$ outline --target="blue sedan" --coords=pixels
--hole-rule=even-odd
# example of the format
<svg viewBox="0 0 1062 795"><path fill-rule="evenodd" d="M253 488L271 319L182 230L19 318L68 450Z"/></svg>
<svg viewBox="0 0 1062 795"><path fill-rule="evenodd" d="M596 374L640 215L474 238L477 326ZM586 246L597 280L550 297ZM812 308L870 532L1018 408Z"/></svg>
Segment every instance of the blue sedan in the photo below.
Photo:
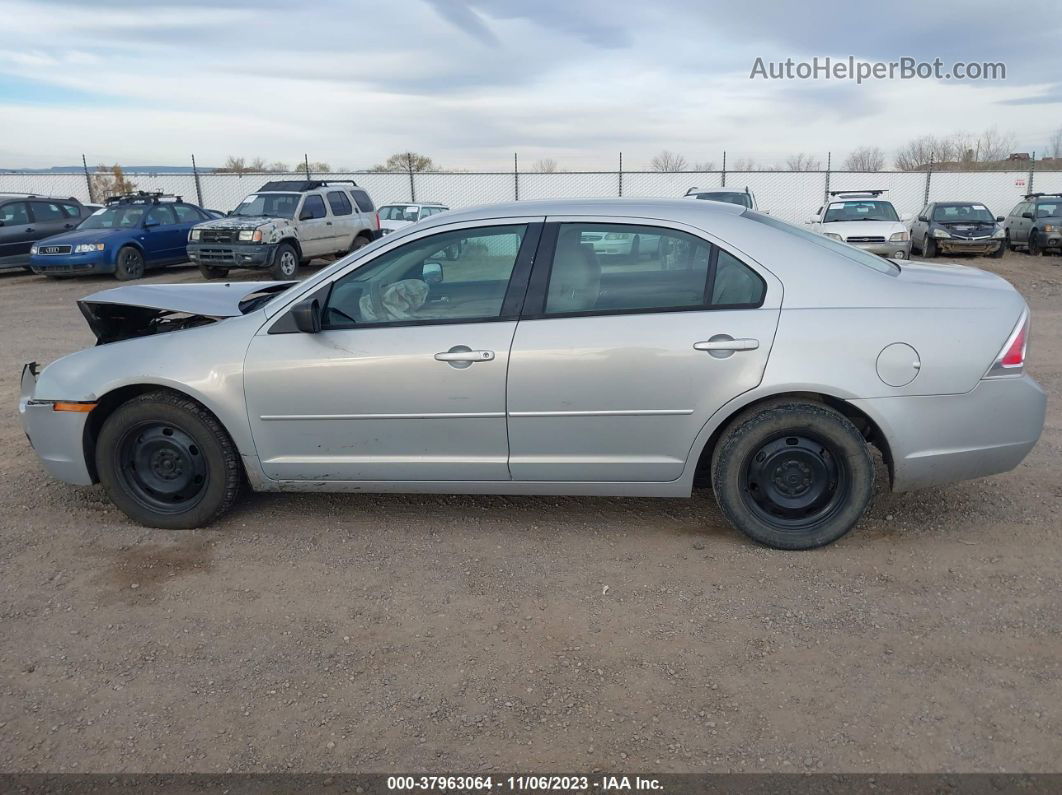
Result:
<svg viewBox="0 0 1062 795"><path fill-rule="evenodd" d="M211 213L178 198L154 194L138 195L109 199L107 206L87 218L75 229L40 241L31 248L30 266L34 273L52 276L87 273L110 273L120 280L138 279L143 276L146 268L158 267L187 261L186 248L189 230L196 224L212 219Z"/></svg>

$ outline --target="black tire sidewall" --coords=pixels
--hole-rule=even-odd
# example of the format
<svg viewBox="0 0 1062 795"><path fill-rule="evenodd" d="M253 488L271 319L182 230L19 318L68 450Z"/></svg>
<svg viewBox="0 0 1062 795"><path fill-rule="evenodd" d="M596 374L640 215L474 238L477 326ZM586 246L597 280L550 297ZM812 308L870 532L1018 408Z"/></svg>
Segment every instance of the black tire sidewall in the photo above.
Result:
<svg viewBox="0 0 1062 795"><path fill-rule="evenodd" d="M145 264L142 253L134 247L126 245L122 247L118 252L116 259L116 268L115 275L118 280L130 280L142 278L144 274ZM140 259L139 273L130 273L122 262L130 252L136 254Z"/></svg>
<svg viewBox="0 0 1062 795"><path fill-rule="evenodd" d="M296 278L300 262L298 254L291 245L285 243L279 245L275 253L272 267L270 268L271 274L276 280L287 280ZM284 274L282 271L281 262L285 252L290 252L295 261L295 268L293 274Z"/></svg>
<svg viewBox="0 0 1062 795"><path fill-rule="evenodd" d="M861 434L847 418L826 406L809 403L795 403L778 405L742 417L726 430L716 446L712 467L712 485L720 508L729 522L755 541L773 548L791 550L813 549L833 542L849 532L867 510L873 496L875 474L873 460ZM820 524L808 530L786 530L771 526L747 506L742 491L742 471L750 457L768 440L781 434L801 432L824 439L843 457L849 482L846 500L834 514Z"/></svg>
<svg viewBox="0 0 1062 795"><path fill-rule="evenodd" d="M230 459L236 453L230 441L222 436L198 415L175 400L137 398L119 407L105 421L97 439L95 457L99 479L113 502L133 520L148 526L166 529L185 529L199 527L209 523L228 507L234 499L232 477L236 477ZM165 422L178 427L194 439L207 463L207 484L201 499L186 511L179 513L160 513L145 506L131 495L116 471L117 445L126 431L144 421Z"/></svg>
<svg viewBox="0 0 1062 795"><path fill-rule="evenodd" d="M923 255L927 258L932 258L936 256L937 252L937 248L935 240L928 236L927 235L923 247Z"/></svg>
<svg viewBox="0 0 1062 795"><path fill-rule="evenodd" d="M208 280L225 278L228 274L227 269L200 264L198 267L202 276Z"/></svg>

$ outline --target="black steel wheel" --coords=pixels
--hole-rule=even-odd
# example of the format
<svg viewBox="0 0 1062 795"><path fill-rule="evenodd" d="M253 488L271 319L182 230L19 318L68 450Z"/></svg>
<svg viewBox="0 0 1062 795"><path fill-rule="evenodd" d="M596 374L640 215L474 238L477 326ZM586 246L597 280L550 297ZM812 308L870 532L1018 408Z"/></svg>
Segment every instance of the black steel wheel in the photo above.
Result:
<svg viewBox="0 0 1062 795"><path fill-rule="evenodd" d="M722 512L732 524L754 540L779 549L810 549L831 543L847 533L863 515L873 495L874 467L865 439L848 418L824 404L800 401L788 402L783 399L739 415L724 431L714 448L711 469L713 489Z"/></svg>
<svg viewBox="0 0 1062 795"><path fill-rule="evenodd" d="M135 280L143 277L145 266L143 255L135 246L125 246L117 253L115 276L118 280Z"/></svg>
<svg viewBox="0 0 1062 795"><path fill-rule="evenodd" d="M208 524L229 508L237 497L242 480L239 457L231 440L216 418L201 405L177 393L162 391L138 396L120 406L104 421L96 445L96 465L101 482L116 505L135 521L149 526L174 529L198 527Z"/></svg>

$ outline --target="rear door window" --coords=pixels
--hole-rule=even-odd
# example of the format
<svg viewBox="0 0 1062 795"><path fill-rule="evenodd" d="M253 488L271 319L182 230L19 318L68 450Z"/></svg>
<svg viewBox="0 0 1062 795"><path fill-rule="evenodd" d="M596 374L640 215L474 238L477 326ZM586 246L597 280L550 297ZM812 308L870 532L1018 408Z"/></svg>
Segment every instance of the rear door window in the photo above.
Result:
<svg viewBox="0 0 1062 795"><path fill-rule="evenodd" d="M145 223L149 223L153 222L163 226L168 225L172 225L176 223L176 218L172 209L168 206L155 206L148 213Z"/></svg>
<svg viewBox="0 0 1062 795"><path fill-rule="evenodd" d="M66 220L66 216L58 203L34 201L30 205L35 222L46 223L60 222Z"/></svg>
<svg viewBox="0 0 1062 795"><path fill-rule="evenodd" d="M334 216L342 216L351 215L353 211L352 205L345 192L339 191L332 191L327 194L328 201Z"/></svg>

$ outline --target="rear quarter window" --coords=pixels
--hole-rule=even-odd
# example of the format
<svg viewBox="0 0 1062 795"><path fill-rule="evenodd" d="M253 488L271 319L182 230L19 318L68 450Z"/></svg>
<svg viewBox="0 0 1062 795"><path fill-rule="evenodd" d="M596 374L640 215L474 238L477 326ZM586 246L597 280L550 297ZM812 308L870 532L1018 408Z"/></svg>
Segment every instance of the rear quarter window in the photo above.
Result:
<svg viewBox="0 0 1062 795"><path fill-rule="evenodd" d="M367 192L363 190L355 189L352 194L358 207L361 212L371 212L375 210L375 207Z"/></svg>

